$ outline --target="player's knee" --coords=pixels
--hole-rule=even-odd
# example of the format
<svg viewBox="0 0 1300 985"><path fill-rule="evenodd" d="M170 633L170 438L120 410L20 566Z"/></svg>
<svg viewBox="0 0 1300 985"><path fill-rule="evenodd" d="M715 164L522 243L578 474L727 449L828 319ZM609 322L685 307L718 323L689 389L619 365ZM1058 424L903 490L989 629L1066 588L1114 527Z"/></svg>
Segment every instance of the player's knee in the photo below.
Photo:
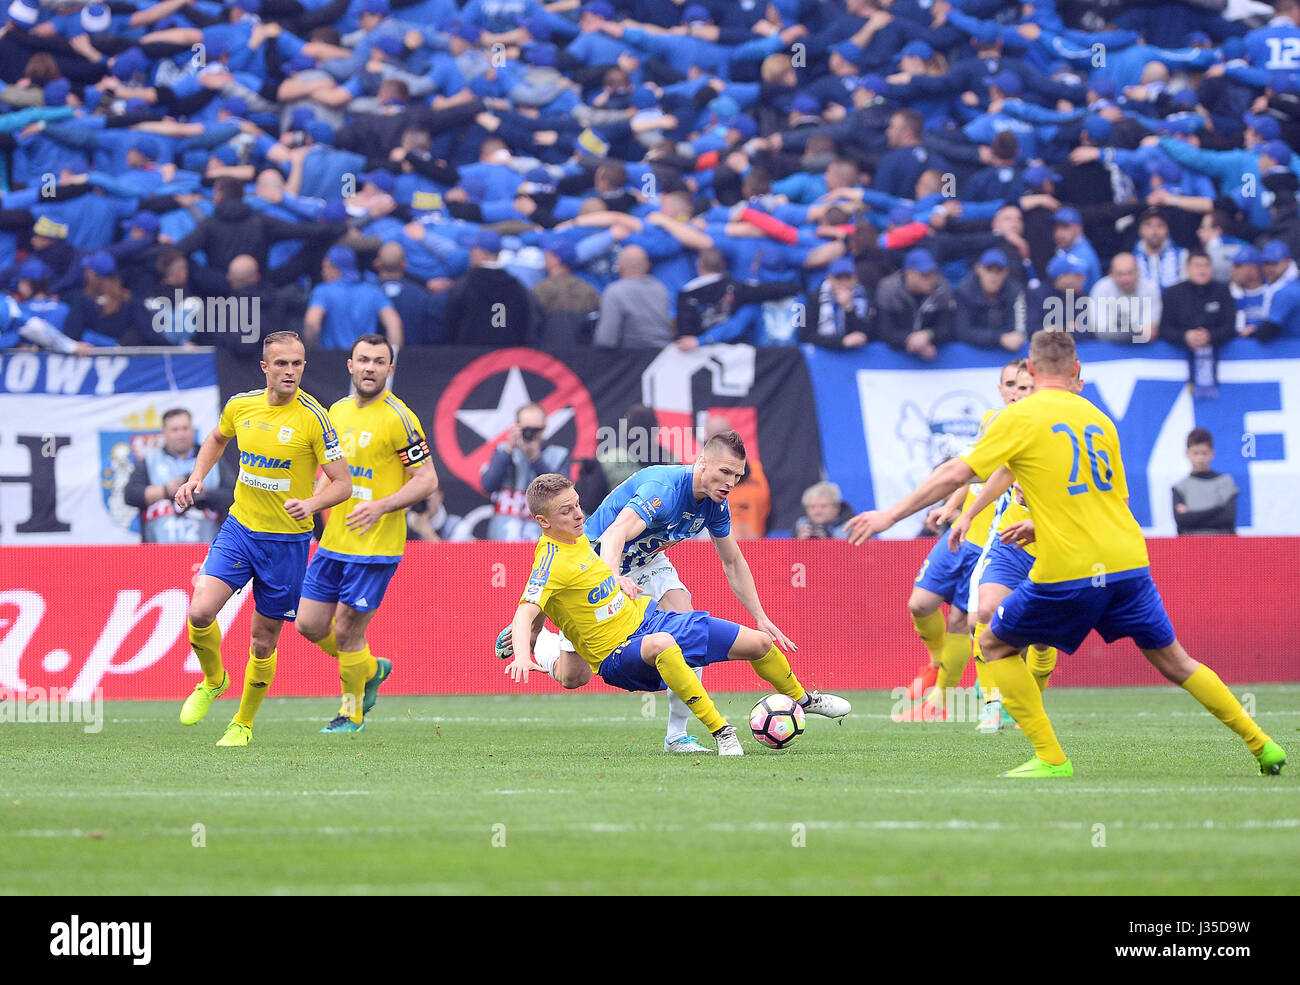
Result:
<svg viewBox="0 0 1300 985"><path fill-rule="evenodd" d="M266 658L275 648L279 634L266 627L254 626L250 629L250 646L257 658Z"/></svg>
<svg viewBox="0 0 1300 985"><path fill-rule="evenodd" d="M328 635L330 627L326 621L300 618L295 623L295 627L299 634L313 643L318 642Z"/></svg>
<svg viewBox="0 0 1300 985"><path fill-rule="evenodd" d="M966 611L955 606L951 606L946 621L946 628L949 633L963 634L968 632L967 626L968 616Z"/></svg>
<svg viewBox="0 0 1300 985"><path fill-rule="evenodd" d="M668 650L677 644L674 638L670 633L655 633L644 637L642 644L642 657L650 662L656 661Z"/></svg>
<svg viewBox="0 0 1300 985"><path fill-rule="evenodd" d="M915 618L923 618L933 612L934 608L928 599L919 599L914 596L908 600L908 609L910 614Z"/></svg>
<svg viewBox="0 0 1300 985"><path fill-rule="evenodd" d="M990 624L997 608L996 604L981 604L976 615L977 622L986 625Z"/></svg>

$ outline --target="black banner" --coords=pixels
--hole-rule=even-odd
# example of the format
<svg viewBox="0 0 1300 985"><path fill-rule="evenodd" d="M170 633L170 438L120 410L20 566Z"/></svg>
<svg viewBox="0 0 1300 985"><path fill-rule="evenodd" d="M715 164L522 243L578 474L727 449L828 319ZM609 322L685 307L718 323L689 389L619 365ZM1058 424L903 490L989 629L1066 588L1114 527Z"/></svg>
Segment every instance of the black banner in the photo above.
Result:
<svg viewBox="0 0 1300 985"><path fill-rule="evenodd" d="M801 512L800 495L821 476L821 453L809 374L797 348L756 349L748 346L710 346L689 352L637 350L448 347L406 348L400 352L392 389L418 416L431 446L450 512L482 520L472 526L481 537L490 508L477 479L481 469L514 420L515 409L527 402L541 403L549 415L546 443L568 447L575 461L594 460L598 451L646 439L629 431L625 416L628 407L642 403L654 409L659 429L650 461L692 460L709 416L720 416L743 436L751 460L758 458L771 489L770 529L789 529ZM344 351L311 350L302 387L327 406L350 391ZM223 398L265 383L256 360L237 357L219 350L219 380Z"/></svg>

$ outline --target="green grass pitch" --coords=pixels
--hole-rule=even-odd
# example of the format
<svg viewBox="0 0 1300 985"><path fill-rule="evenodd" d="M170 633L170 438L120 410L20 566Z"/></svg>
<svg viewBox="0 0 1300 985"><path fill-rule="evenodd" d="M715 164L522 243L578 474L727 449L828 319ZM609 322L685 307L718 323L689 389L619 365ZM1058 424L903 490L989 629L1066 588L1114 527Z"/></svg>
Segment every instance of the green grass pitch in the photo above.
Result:
<svg viewBox="0 0 1300 985"><path fill-rule="evenodd" d="M968 724L898 725L887 721L892 701L884 692L850 694L856 711L841 724L815 718L792 750L766 752L746 734L744 759L670 756L660 752L666 701L648 721L642 695L575 694L461 697L383 696L360 736L317 735L337 705L327 699L268 699L260 714L254 744L243 750L213 746L236 704L222 700L196 728L176 723L180 703L110 702L100 734L85 734L78 724L6 724L0 770L0 892L32 894L475 894L479 893L800 894L1300 894L1300 685L1235 686L1253 695L1259 721L1293 756L1282 777L1260 777L1243 744L1178 689L1049 690L1048 707L1077 770L1071 780L1010 781L994 775L1029 758L1029 743L1016 731L981 736ZM759 693L718 695L722 709L740 725Z"/></svg>

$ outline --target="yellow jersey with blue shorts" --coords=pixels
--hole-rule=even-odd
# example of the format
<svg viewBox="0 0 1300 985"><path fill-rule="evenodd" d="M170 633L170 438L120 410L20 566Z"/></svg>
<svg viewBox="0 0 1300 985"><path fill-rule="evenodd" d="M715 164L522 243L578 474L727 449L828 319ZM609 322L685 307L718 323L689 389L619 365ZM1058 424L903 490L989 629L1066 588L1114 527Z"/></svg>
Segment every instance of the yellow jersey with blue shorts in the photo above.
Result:
<svg viewBox="0 0 1300 985"><path fill-rule="evenodd" d="M256 611L276 620L294 620L307 563L312 519L296 520L284 510L289 499L308 499L313 493L318 465L343 458L336 433L323 406L300 389L289 403L270 405L266 388L234 395L225 403L218 426L221 434L236 441L240 454L240 469L232 509L213 542L199 573L219 578L238 591L252 579Z"/></svg>
<svg viewBox="0 0 1300 985"><path fill-rule="evenodd" d="M363 408L352 395L333 403L328 413L338 433L340 445L349 463L352 482L352 497L331 510L320 544L310 564L302 591L303 598L329 603L341 602L362 613L378 608L404 552L406 541L405 509L388 512L362 534L348 528L345 519L357 501L378 501L398 491L408 479L407 468L432 468L428 447L416 417L396 395L386 392Z"/></svg>
<svg viewBox="0 0 1300 985"><path fill-rule="evenodd" d="M1128 491L1117 432L1112 421L1087 399L1064 390L1044 389L1000 410L976 444L961 456L979 477L986 478L1003 463L1014 473L1034 520L1038 555L1025 581L1007 598L994 617L992 632L1007 643L1023 646L1032 642L1052 644L1071 653L1094 627L1108 641L1129 635L1144 649L1157 649L1173 641L1173 631L1150 576L1144 536L1127 503Z"/></svg>
<svg viewBox="0 0 1300 985"><path fill-rule="evenodd" d="M575 648L579 656L608 684L628 690L660 690L666 687L656 668L640 659L640 638L651 633L669 632L681 648L685 662L693 668L726 659L738 633L739 625L710 617L706 612L677 613L659 610L646 594L631 600L618 587L612 570L595 552L585 535L568 545L543 535L537 545L533 570L520 601L538 605Z"/></svg>

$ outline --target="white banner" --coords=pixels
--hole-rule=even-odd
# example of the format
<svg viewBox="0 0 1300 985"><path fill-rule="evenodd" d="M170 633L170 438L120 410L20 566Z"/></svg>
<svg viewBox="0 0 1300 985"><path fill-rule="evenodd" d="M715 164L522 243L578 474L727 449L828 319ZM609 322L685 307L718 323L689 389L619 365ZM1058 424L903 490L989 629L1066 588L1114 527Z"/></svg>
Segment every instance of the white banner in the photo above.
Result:
<svg viewBox="0 0 1300 985"><path fill-rule="evenodd" d="M185 408L192 415L198 442L216 425L220 411L214 359L210 354L98 357L86 359L46 354L20 353L4 357L0 370L0 544L100 544L140 542L139 511L124 504L123 490L136 462L147 449L160 440L161 416L171 408Z"/></svg>

